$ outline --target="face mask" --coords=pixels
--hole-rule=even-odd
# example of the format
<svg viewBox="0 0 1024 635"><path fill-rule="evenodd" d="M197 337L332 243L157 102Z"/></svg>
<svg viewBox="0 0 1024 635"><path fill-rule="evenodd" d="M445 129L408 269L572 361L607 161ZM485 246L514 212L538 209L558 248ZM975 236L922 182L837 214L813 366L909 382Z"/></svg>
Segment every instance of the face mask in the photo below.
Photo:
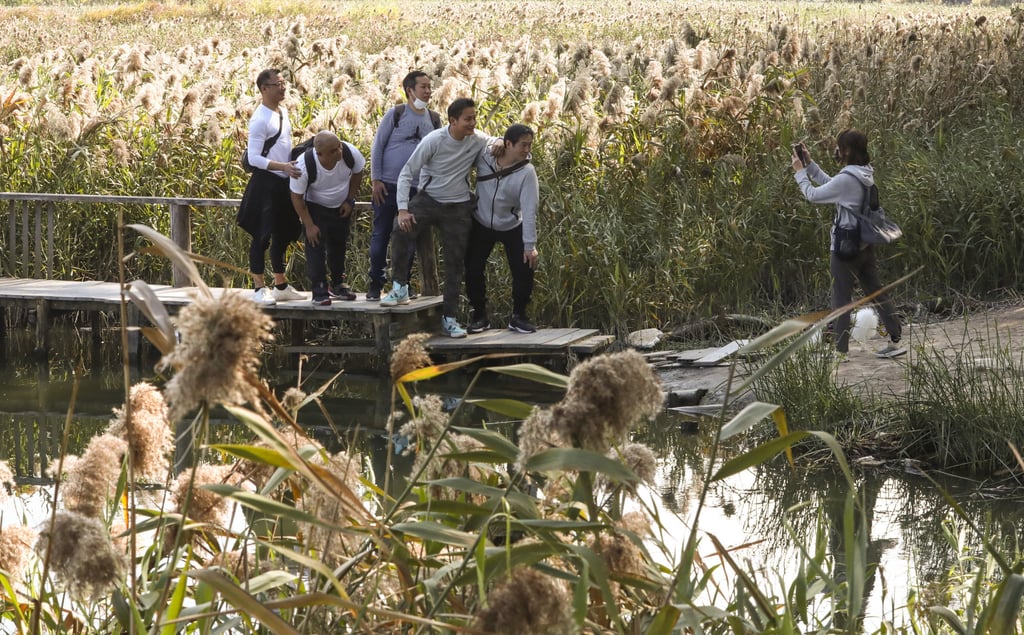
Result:
<svg viewBox="0 0 1024 635"><path fill-rule="evenodd" d="M418 98L415 98L413 104L414 107L421 110L426 109L429 103Z"/></svg>

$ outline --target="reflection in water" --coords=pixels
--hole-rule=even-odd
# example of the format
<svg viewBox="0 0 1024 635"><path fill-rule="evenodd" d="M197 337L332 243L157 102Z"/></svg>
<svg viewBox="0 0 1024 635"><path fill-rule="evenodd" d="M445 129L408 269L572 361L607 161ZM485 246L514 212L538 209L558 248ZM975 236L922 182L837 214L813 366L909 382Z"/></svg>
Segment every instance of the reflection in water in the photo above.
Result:
<svg viewBox="0 0 1024 635"><path fill-rule="evenodd" d="M979 534L965 531L966 525L927 479L897 471L875 468L856 474L856 501L864 515L856 515L848 528L844 515L848 485L839 470L816 469L790 468L781 455L772 461L710 485L705 507L699 519L701 542L698 550L708 561L714 550L704 534L714 534L726 547L741 548L732 556L761 572L766 588L780 595L779 583L796 579L803 561L799 544L809 550L824 549L832 568L832 576L838 583L847 579L846 562L852 547L860 550L868 573L861 579L859 618L863 631L876 631L885 620L906 624L908 595L916 588L921 605L948 604L948 598L927 598L928 589L934 582L940 590L948 572L964 565L964 554L984 558ZM658 488L664 506L678 512L690 525L708 469L707 456L713 440L714 424L704 422L699 434L684 434L682 422L667 413L637 438L659 452ZM1024 543L1024 509L1017 500L994 499L975 487L963 487L963 483L944 478L939 484L950 492L971 519L989 519L981 529L1011 561ZM738 454L739 447L720 448L719 465ZM836 628L846 628L849 617L837 611L833 619ZM836 607L819 607L823 611L834 611ZM729 576L727 566L718 573ZM686 535L675 536L681 544Z"/></svg>
<svg viewBox="0 0 1024 635"><path fill-rule="evenodd" d="M847 578L846 556L861 552L868 566L866 577L858 578L863 601L854 619L863 619L863 630L876 630L883 620L906 621L903 611L912 588L925 588L962 562L963 549L972 554L982 553L975 533L962 531L964 525L927 480L899 472L878 471L858 475L856 498L864 513L850 524L845 520L847 487L840 474L800 468L792 471L781 457L709 486L706 506L698 520L702 538L698 551L707 561L712 561L713 549L705 534L714 534L740 562L748 562L774 594L786 592L778 584L795 579L803 561L799 546L828 553L832 576L839 583ZM0 359L0 460L9 460L23 483L44 476L48 464L59 450L74 380L73 366L79 364L88 370L81 376L68 441L68 453L80 454L89 439L108 425L112 409L124 403L123 376L117 360L98 357L73 335L65 334L66 353L54 355L44 373L31 361L31 338L14 333ZM412 456L392 455L390 479L385 469L388 464L387 422L392 400L390 381L375 377L344 374L324 391L321 408L314 403L301 410L299 421L330 451L356 450L367 454L377 483L394 493L404 488ZM663 507L680 515L688 528L696 511L695 507L710 468L706 462L714 434L714 424L703 423L698 433L691 433L691 426L669 412L637 434L633 440L647 444L659 454L656 488ZM1015 500L1001 503L961 485L946 484L972 519L990 518L984 529L1003 552L1012 555L1015 545L1024 543L1021 506ZM484 372L472 397L507 397L541 404L553 403L561 396L555 391ZM299 385L307 394L319 389L337 370L331 362L304 363L301 371L280 369L270 380L277 393ZM458 404L471 378L448 376L422 383L414 388L422 394L441 394L451 408ZM517 424L466 403L459 410L457 425L496 427L512 437ZM212 442L244 442L249 434L223 412L212 412ZM132 371L132 382L146 378L159 384L150 359ZM728 446L720 450L719 464L739 454L743 447ZM677 550L686 539L687 528L671 534ZM836 612L834 626L844 628L849 616ZM53 330L55 350L61 350L61 329ZM275 360L267 366L289 369L288 360ZM948 535L959 535L961 543L952 545Z"/></svg>

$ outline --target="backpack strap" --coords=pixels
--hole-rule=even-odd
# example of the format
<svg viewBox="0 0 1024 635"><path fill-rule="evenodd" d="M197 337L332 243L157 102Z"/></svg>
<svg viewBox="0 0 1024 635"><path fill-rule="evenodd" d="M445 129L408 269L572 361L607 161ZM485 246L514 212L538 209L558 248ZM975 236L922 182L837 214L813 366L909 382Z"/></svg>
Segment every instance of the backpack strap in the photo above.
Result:
<svg viewBox="0 0 1024 635"><path fill-rule="evenodd" d="M318 174L317 162L315 160L313 148L308 148L303 154L303 158L307 176L307 189L316 181Z"/></svg>
<svg viewBox="0 0 1024 635"><path fill-rule="evenodd" d="M265 143L261 153L261 157L266 157L269 153L270 149L274 146L281 135L283 131L283 113L278 109L279 127L278 132L274 135L265 140Z"/></svg>
<svg viewBox="0 0 1024 635"><path fill-rule="evenodd" d="M530 163L530 159L528 158L516 163L510 166L488 174L476 177L478 182L504 177L520 169Z"/></svg>
<svg viewBox="0 0 1024 635"><path fill-rule="evenodd" d="M351 148L348 143L342 141L342 159L345 164L349 169L350 171L354 169L354 165L355 161L353 153Z"/></svg>

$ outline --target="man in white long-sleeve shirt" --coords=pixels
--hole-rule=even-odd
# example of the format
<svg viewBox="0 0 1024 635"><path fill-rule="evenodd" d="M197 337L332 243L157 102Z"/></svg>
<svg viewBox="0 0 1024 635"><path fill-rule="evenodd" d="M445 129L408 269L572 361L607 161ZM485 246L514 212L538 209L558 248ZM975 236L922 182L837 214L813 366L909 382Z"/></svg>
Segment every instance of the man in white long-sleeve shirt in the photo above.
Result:
<svg viewBox="0 0 1024 635"><path fill-rule="evenodd" d="M475 103L469 98L455 99L448 108L449 125L425 136L400 172L397 187L398 215L396 219L396 231L392 237L392 272L393 288L381 301L382 307L409 303L408 276L410 251L420 233L435 225L440 229L445 272L442 332L451 337L466 337L466 331L457 320L459 296L465 270L464 260L476 199L470 189L468 178L480 150L498 139L476 131ZM419 176L418 193L410 200L409 193L414 174Z"/></svg>
<svg viewBox="0 0 1024 635"><path fill-rule="evenodd" d="M288 245L299 237L300 226L291 204L288 182L290 177L297 177L301 172L289 158L292 142L288 114L282 103L287 94L287 83L277 69L266 69L259 74L256 81L261 97L261 103L254 112L249 123L249 134L246 155L252 173L240 203L237 223L252 236L249 253L249 269L254 289L253 300L259 304L272 305L279 301L297 300L303 298L286 280L285 256ZM269 246L274 285L273 291L265 287L265 254Z"/></svg>

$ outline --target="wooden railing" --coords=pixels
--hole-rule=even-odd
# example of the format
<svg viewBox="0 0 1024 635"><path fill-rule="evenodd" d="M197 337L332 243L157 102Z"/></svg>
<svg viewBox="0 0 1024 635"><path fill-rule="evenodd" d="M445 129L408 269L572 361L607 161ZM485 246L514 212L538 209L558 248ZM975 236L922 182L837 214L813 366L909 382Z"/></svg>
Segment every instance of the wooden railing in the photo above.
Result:
<svg viewBox="0 0 1024 635"><path fill-rule="evenodd" d="M54 243L56 207L58 203L86 205L117 204L167 206L170 217L170 239L185 251L191 251L192 208L238 207L240 199L222 199L41 193L0 192L0 218L6 205L8 213L7 232L0 244L4 246L4 251L0 256L0 274L18 277L48 279L52 277L54 258ZM426 295L437 295L439 291L435 250L430 232L423 232L416 248L419 255L422 292ZM185 271L175 264L172 271L172 283L176 288L190 285ZM363 211L371 208L369 201L361 201L356 204L357 210ZM0 222L0 234L4 233Z"/></svg>
<svg viewBox="0 0 1024 635"><path fill-rule="evenodd" d="M56 204L60 203L83 204L117 204L167 206L170 216L170 237L178 246L187 251L191 251L191 212L193 207L237 207L240 199L219 199L164 197L91 195L72 194L0 192L0 202L6 201L9 214L6 241L6 263L0 263L0 269L7 269L10 276L49 279L53 270L55 221ZM172 272L173 286L180 287L189 285L185 272L175 265ZM20 244L21 259L17 258Z"/></svg>

